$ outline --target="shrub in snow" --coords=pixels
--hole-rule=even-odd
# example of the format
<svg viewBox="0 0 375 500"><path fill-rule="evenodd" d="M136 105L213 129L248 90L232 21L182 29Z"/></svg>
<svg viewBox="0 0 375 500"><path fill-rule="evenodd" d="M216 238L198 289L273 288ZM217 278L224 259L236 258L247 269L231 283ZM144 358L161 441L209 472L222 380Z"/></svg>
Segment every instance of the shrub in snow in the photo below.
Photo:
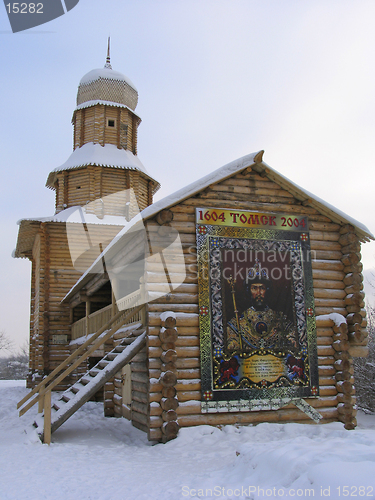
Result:
<svg viewBox="0 0 375 500"><path fill-rule="evenodd" d="M368 343L369 353L367 358L354 358L355 382L357 405L360 409L371 413L375 412L375 308L369 306L367 309L367 319L368 323L367 327L368 335Z"/></svg>

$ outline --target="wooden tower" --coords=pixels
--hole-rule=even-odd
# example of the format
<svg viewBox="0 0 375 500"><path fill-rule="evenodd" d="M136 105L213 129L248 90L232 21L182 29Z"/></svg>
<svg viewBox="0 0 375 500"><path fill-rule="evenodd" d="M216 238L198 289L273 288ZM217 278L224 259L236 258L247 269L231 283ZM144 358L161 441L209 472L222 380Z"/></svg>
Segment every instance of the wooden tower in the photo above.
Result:
<svg viewBox="0 0 375 500"><path fill-rule="evenodd" d="M72 122L74 129L73 152L66 162L48 175L46 186L56 191L55 204L55 214L50 217L21 220L14 257L28 258L32 263L30 322L30 369L28 383L29 387L60 364L69 354L70 325L82 315L89 314L111 302L111 289L105 287L97 302L87 302L82 311L76 310L73 316L69 307L60 303L83 272L124 225L125 219L129 220L139 211L152 204L153 195L160 186L147 172L137 156L137 130L141 120L135 111L138 100L138 93L133 84L126 76L111 69L109 43L105 67L90 71L80 81L77 96L77 106L73 114ZM72 261L67 235L67 220L78 207L82 207L86 223L90 224L89 235L101 243L86 253L78 266ZM92 224L97 217L103 223L99 225Z"/></svg>

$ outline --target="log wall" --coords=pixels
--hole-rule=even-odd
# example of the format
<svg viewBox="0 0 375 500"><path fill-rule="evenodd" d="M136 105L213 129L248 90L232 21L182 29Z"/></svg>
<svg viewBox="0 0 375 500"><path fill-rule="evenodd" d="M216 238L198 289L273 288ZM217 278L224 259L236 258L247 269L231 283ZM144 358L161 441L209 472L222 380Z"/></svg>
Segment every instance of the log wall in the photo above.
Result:
<svg viewBox="0 0 375 500"><path fill-rule="evenodd" d="M74 206L84 206L89 202L88 213L93 213L99 218L105 215L113 215L133 217L138 211L147 207L152 201L152 184L139 171L99 166L88 166L80 168L57 173L56 190L56 211L59 212L66 208ZM125 210L126 196L123 191L129 188L133 188L135 199L130 200L131 208L129 213ZM104 200L104 206L101 199L112 194L110 199Z"/></svg>
<svg viewBox="0 0 375 500"><path fill-rule="evenodd" d="M154 294L161 291L170 292L150 303L148 318L149 325L148 356L150 385L149 404L149 439L163 440L162 396L163 350L159 335L161 326L160 313L164 311L172 311L176 313L178 336L175 345L177 356L175 363L177 379L176 387L178 424L182 426L205 424L239 424L263 422L311 422L308 416L292 405L276 411L269 411L241 413L202 414L200 408L201 401L197 263L195 236L195 207L249 210L307 215L309 219L315 306L316 316L335 312L345 316L357 314L352 324L359 321L362 327L365 325L363 305L359 299L363 295L355 295L356 305L352 307L352 286L359 280L360 276L348 277L350 269L346 263L349 252L342 235L346 233L341 226L320 213L313 207L306 205L265 176L249 170L211 186L196 196L190 198L169 209L170 216L149 221L147 226L150 231L158 231L159 224L166 224L178 230L183 247L186 270L186 280L177 290L171 291L165 274L152 265L151 258L146 271L146 287L151 301ZM323 415L323 422L342 420L350 428L355 425L352 368L349 352L349 342L345 338L345 333L338 331L331 320L317 322L317 335L320 397L308 402ZM349 334L356 329L354 325ZM345 361L345 370L341 367ZM358 253L357 245L354 252Z"/></svg>
<svg viewBox="0 0 375 500"><path fill-rule="evenodd" d="M92 142L103 146L106 144L112 144L120 148L129 150L136 155L137 147L137 131L140 121L138 117L127 108L112 106L105 106L101 104L97 105L81 109L76 111L73 118L74 131L73 135L74 149L78 148L87 143ZM111 124L108 123L111 119Z"/></svg>

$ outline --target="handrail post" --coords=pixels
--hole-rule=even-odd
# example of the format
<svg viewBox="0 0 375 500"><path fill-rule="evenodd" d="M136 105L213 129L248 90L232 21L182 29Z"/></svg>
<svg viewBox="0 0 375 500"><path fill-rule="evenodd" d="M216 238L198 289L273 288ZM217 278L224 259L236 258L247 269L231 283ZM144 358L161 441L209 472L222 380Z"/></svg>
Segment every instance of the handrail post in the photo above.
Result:
<svg viewBox="0 0 375 500"><path fill-rule="evenodd" d="M47 390L45 393L44 398L44 431L43 442L46 444L50 445L51 441L51 390Z"/></svg>
<svg viewBox="0 0 375 500"><path fill-rule="evenodd" d="M45 394L45 384L43 384L40 389L39 392L39 398L40 396L38 403L38 413L42 413L44 408Z"/></svg>

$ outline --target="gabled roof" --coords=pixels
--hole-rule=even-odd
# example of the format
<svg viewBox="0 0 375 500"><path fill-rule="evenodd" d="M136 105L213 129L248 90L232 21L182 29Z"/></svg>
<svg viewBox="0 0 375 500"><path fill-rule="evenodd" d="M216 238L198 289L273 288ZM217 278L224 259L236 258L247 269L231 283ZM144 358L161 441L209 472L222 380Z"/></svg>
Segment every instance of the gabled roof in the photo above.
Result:
<svg viewBox="0 0 375 500"><path fill-rule="evenodd" d="M143 220L153 217L160 211L168 208L179 203L188 198L197 194L213 184L219 183L249 167L253 167L258 172L265 172L268 178L278 184L284 189L290 192L295 198L312 207L335 222L341 224L349 224L353 225L360 241L365 242L375 239L373 235L366 226L341 211L308 191L300 187L262 161L264 150L259 152L247 155L226 165L155 203L146 208L141 213Z"/></svg>
<svg viewBox="0 0 375 500"><path fill-rule="evenodd" d="M161 211L169 208L203 191L211 185L221 182L250 167L259 173L264 172L268 178L278 184L284 189L290 192L295 198L312 207L338 224L349 224L353 226L357 235L362 242L367 242L375 239L373 235L366 226L347 215L308 191L300 187L273 169L262 160L264 151L262 150L257 153L253 153L240 158L220 168L196 181L147 207L129 222L118 234L106 248L103 252L77 282L63 300L65 301L71 297L91 279L90 272L95 274L96 269L100 269L103 256L108 252L113 252L113 248L123 235L134 229L138 224L157 215Z"/></svg>
<svg viewBox="0 0 375 500"><path fill-rule="evenodd" d="M112 144L106 144L103 146L99 144L90 142L85 144L80 147L75 149L66 162L59 167L55 168L49 175L46 182L46 186L52 189L55 189L56 176L58 172L77 169L91 165L130 170L134 170L139 172L153 183L153 194L161 187L157 181L150 177L142 163L137 156L128 150L118 148Z"/></svg>

